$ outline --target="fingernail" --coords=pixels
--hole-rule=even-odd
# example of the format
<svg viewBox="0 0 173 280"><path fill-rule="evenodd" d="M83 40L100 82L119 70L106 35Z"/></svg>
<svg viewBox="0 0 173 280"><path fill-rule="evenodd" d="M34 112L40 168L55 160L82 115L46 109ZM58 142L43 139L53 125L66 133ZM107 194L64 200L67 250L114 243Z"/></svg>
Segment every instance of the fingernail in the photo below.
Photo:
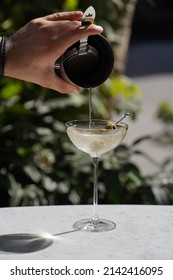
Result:
<svg viewBox="0 0 173 280"><path fill-rule="evenodd" d="M103 32L103 27L99 25L95 25L97 29L98 30L100 31L98 32Z"/></svg>
<svg viewBox="0 0 173 280"><path fill-rule="evenodd" d="M74 88L72 92L74 93L78 93L76 94L80 93L80 88Z"/></svg>

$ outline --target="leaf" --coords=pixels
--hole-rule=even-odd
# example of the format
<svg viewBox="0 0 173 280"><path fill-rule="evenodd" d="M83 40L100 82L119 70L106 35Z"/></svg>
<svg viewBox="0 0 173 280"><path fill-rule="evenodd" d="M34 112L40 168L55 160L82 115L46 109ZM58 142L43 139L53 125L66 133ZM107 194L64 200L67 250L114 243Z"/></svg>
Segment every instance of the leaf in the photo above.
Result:
<svg viewBox="0 0 173 280"><path fill-rule="evenodd" d="M169 157L165 159L164 160L162 163L162 167L166 167L173 163L173 157Z"/></svg>
<svg viewBox="0 0 173 280"><path fill-rule="evenodd" d="M139 87L135 84L133 80L125 76L112 76L114 77L110 77L109 88L110 93L113 97L114 96L118 94L121 94L128 99L132 97L134 95L141 96L141 91Z"/></svg>
<svg viewBox="0 0 173 280"><path fill-rule="evenodd" d="M60 108L62 109L67 107L68 106L72 106L79 107L83 105L86 101L88 98L88 96L85 96L81 94L73 94L68 97L64 97L52 99L45 102L45 105L52 109Z"/></svg>
<svg viewBox="0 0 173 280"><path fill-rule="evenodd" d="M125 5L125 3L121 0L111 0L118 8L119 10L123 10L123 9Z"/></svg>
<svg viewBox="0 0 173 280"><path fill-rule="evenodd" d="M22 199L23 195L23 189L21 183L17 182L13 175L14 174L8 174L8 177L10 181L11 185L11 187L9 191L10 199L10 206L15 207L13 206L18 206L20 203Z"/></svg>
<svg viewBox="0 0 173 280"><path fill-rule="evenodd" d="M30 165L23 166L25 167L23 168L26 174L31 178L33 182L38 183L40 180L42 176L41 175L41 174L34 165L30 164Z"/></svg>
<svg viewBox="0 0 173 280"><path fill-rule="evenodd" d="M43 176L42 179L43 185L46 190L50 192L52 192L56 190L57 190L58 186L58 183L54 181L49 177L47 176Z"/></svg>
<svg viewBox="0 0 173 280"><path fill-rule="evenodd" d="M63 5L64 9L65 10L69 10L73 11L76 10L79 3L79 0L65 0Z"/></svg>
<svg viewBox="0 0 173 280"><path fill-rule="evenodd" d="M15 96L20 95L22 87L22 85L21 84L16 82L14 83L9 82L9 84L7 85L2 88L1 87L0 96L3 100L4 99L8 100Z"/></svg>
<svg viewBox="0 0 173 280"><path fill-rule="evenodd" d="M32 116L33 114L33 112L25 108L24 107L23 105L18 103L19 104L15 104L11 106L5 108L5 111L7 114L8 117L8 114L14 114L14 115L22 117L22 115Z"/></svg>
<svg viewBox="0 0 173 280"><path fill-rule="evenodd" d="M143 136L134 141L133 140L132 146L134 146L144 141L148 140L152 140L153 138L153 137L149 135L144 135L146 136Z"/></svg>

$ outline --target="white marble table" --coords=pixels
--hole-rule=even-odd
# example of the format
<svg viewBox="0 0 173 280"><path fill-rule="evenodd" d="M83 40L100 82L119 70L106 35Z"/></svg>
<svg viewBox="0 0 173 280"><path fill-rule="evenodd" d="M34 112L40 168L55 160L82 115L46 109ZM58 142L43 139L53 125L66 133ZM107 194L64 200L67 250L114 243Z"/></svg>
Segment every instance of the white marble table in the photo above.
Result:
<svg viewBox="0 0 173 280"><path fill-rule="evenodd" d="M110 219L115 222L117 226L114 230L107 232L95 233L75 231L72 226L74 222L80 218L87 218L91 216L92 210L92 205L83 205L79 206L50 206L30 207L0 208L0 260L25 260L29 259L36 260L91 260L128 260L132 259L141 260L173 260L173 206L167 206L119 205L99 205L98 210L100 217Z"/></svg>

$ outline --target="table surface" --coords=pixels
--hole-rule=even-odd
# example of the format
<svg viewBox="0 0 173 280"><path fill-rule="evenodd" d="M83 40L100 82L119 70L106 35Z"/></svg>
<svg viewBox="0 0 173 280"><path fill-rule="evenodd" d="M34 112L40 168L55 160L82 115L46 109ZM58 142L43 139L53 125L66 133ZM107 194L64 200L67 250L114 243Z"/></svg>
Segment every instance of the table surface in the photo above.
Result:
<svg viewBox="0 0 173 280"><path fill-rule="evenodd" d="M116 227L114 230L105 232L94 232L74 231L73 226L74 222L81 218L87 218L92 216L92 205L82 205L78 206L45 206L0 208L0 259L5 260L9 259L14 260L28 259L37 260L58 260L118 260L156 260L173 260L173 206L132 205L98 205L98 211L100 218L110 219L116 223Z"/></svg>

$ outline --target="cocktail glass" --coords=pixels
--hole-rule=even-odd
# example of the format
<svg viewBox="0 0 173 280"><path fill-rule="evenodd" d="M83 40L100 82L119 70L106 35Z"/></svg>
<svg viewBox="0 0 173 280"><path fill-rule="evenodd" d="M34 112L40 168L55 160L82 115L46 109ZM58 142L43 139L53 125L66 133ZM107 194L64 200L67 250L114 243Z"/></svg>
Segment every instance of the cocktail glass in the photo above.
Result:
<svg viewBox="0 0 173 280"><path fill-rule="evenodd" d="M91 218L87 219L83 219L76 222L73 227L78 230L82 230L86 231L97 232L112 230L116 226L114 222L104 219L100 219L97 212L98 198L98 166L100 157L105 153L110 151L115 148L120 144L121 144L126 135L128 129L128 125L122 121L115 122L108 120L93 119L91 120L87 119L85 120L73 120L66 123L67 133L70 139L75 146L80 150L90 155L93 161L94 170L93 191L93 213Z"/></svg>

